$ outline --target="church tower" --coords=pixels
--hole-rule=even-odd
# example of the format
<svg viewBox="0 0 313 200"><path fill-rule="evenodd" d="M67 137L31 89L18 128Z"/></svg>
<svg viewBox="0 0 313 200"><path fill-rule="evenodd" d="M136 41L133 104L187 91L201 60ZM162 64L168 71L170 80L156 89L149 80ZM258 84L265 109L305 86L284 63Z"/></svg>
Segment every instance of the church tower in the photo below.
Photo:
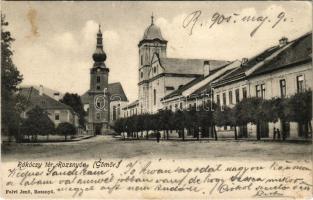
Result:
<svg viewBox="0 0 313 200"><path fill-rule="evenodd" d="M138 74L139 79L138 83L139 89L139 112L144 113L148 111L149 105L149 73L151 66L151 62L153 54L157 52L160 57L166 57L167 42L162 36L160 28L154 24L154 17L152 14L151 19L151 23L146 29L143 36L142 40L138 43L139 53L139 76Z"/></svg>
<svg viewBox="0 0 313 200"><path fill-rule="evenodd" d="M109 119L109 109L108 78L109 70L104 63L106 59L106 55L103 49L102 36L101 28L99 24L99 30L97 34L97 40L96 49L92 56L94 62L93 66L90 70L90 88L88 93L89 95L89 105L87 130L89 133L94 135L105 134L105 132L108 128Z"/></svg>

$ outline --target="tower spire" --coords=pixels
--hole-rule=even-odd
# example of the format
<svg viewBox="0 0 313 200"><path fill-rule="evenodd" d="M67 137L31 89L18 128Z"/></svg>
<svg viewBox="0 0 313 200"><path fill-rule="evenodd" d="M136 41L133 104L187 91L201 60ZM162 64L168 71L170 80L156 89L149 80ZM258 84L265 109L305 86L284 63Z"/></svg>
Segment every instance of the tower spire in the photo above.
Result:
<svg viewBox="0 0 313 200"><path fill-rule="evenodd" d="M152 11L151 20L151 25L155 24L154 23L154 18L153 13Z"/></svg>
<svg viewBox="0 0 313 200"><path fill-rule="evenodd" d="M96 49L93 55L93 59L95 62L96 63L103 63L106 59L106 55L103 49L103 41L101 29L101 25L99 23L99 29L97 34L97 38Z"/></svg>

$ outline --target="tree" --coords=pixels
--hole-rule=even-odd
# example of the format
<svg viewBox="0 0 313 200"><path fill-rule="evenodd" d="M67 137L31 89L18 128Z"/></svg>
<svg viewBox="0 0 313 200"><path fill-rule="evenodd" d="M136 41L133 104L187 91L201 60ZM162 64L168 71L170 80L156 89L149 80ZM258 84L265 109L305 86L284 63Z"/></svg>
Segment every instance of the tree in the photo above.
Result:
<svg viewBox="0 0 313 200"><path fill-rule="evenodd" d="M60 123L58 126L56 131L57 133L65 136L65 140L67 140L67 136L71 136L76 134L76 130L74 126L75 125L71 125L73 124L66 122L62 122L64 123Z"/></svg>
<svg viewBox="0 0 313 200"><path fill-rule="evenodd" d="M202 127L201 128L202 136L210 136L210 131L213 136L214 129L213 124L213 112L214 108L211 108L211 102L206 102L200 109L196 114L197 116L198 126Z"/></svg>
<svg viewBox="0 0 313 200"><path fill-rule="evenodd" d="M19 71L17 69L12 60L13 52L11 48L11 45L14 40L11 36L11 33L5 29L9 24L5 19L5 15L1 14L1 27L2 25L1 32L1 103L2 101L1 110L1 114L2 132L6 133L10 136L15 136L17 141L19 139L17 135L18 131L19 123L20 120L18 111L15 109L15 105L16 101L14 95L17 90L18 90L18 86L21 82L23 78Z"/></svg>
<svg viewBox="0 0 313 200"><path fill-rule="evenodd" d="M172 123L171 125L173 113L171 110L160 110L159 113L160 119L160 123L161 121L160 125L162 129L163 131L164 129L164 135L166 132L166 138L168 141L169 137L169 130L171 130Z"/></svg>
<svg viewBox="0 0 313 200"><path fill-rule="evenodd" d="M65 93L65 94L61 100L59 101L69 106L78 114L79 118L79 123L81 127L85 127L85 117L87 113L85 111L83 107L83 105L80 96L77 94L69 93Z"/></svg>
<svg viewBox="0 0 313 200"><path fill-rule="evenodd" d="M238 139L237 130L236 128L238 123L236 115L236 110L235 108L231 108L227 106L224 106L223 109L217 109L214 113L214 117L217 125L220 126L233 126L234 128L234 135L236 141Z"/></svg>
<svg viewBox="0 0 313 200"><path fill-rule="evenodd" d="M263 99L255 97L249 97L251 98L246 98L241 101L237 104L236 103L235 110L236 108L235 114L237 117L237 123L242 124L246 124L250 122L254 124L256 124L257 128L257 134L256 132L257 140L261 140L261 136L260 123L268 121L268 115L267 113L269 110L262 109L264 108L266 104Z"/></svg>
<svg viewBox="0 0 313 200"><path fill-rule="evenodd" d="M173 121L175 125L175 129L178 131L179 137L183 138L181 139L184 140L185 140L185 133L184 133L186 114L182 113L184 112L180 110L177 110L174 114L174 121Z"/></svg>
<svg viewBox="0 0 313 200"><path fill-rule="evenodd" d="M286 116L290 121L294 121L299 123L299 131L301 135L304 135L304 137L308 137L309 130L310 128L312 132L311 119L312 121L312 92L311 90L307 90L307 91L295 94L296 95L291 96L289 100L288 101L286 111Z"/></svg>
<svg viewBox="0 0 313 200"><path fill-rule="evenodd" d="M49 134L53 133L55 129L54 124L48 116L48 113L44 111L44 110L37 106L31 110L26 113L27 114L27 118L22 122L21 131L24 135L32 136L32 140L37 141L37 136L40 135L46 135L48 139Z"/></svg>

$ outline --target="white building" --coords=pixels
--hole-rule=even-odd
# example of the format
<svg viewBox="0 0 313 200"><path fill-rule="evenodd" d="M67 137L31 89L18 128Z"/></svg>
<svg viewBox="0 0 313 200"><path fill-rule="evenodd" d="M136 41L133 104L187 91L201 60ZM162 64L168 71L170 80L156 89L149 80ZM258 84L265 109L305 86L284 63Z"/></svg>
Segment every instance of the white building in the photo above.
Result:
<svg viewBox="0 0 313 200"><path fill-rule="evenodd" d="M313 75L312 66L312 34L308 33L292 41L288 42L288 38L282 38L277 45L267 49L254 57L249 59L243 59L242 65L231 72L213 82L212 85L214 89L214 100L219 104L231 107L246 97L260 97L266 99L270 99L276 97L287 97L310 88L311 88L313 82L312 79ZM293 122L283 122L279 121L278 123L261 124L261 137L272 137L274 127L286 132L288 136L292 138L302 136L298 130L303 126ZM241 127L239 133L243 136L255 136L256 132L256 126L249 123L247 127ZM228 131L231 127L220 127L218 131Z"/></svg>

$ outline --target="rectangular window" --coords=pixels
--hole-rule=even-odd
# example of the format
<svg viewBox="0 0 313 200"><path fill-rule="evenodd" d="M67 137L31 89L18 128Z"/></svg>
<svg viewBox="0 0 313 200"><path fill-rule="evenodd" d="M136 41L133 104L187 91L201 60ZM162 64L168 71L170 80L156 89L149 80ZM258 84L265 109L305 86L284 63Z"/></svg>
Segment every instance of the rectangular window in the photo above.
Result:
<svg viewBox="0 0 313 200"><path fill-rule="evenodd" d="M100 84L100 76L97 76L97 80L96 78L98 84L99 82Z"/></svg>
<svg viewBox="0 0 313 200"><path fill-rule="evenodd" d="M299 93L304 91L304 76L303 75L299 75L298 77L297 75L297 92Z"/></svg>
<svg viewBox="0 0 313 200"><path fill-rule="evenodd" d="M265 95L266 91L265 84L261 84L261 95L262 99L265 99Z"/></svg>
<svg viewBox="0 0 313 200"><path fill-rule="evenodd" d="M100 117L100 113L96 113L96 119L98 119L99 121Z"/></svg>
<svg viewBox="0 0 313 200"><path fill-rule="evenodd" d="M55 113L55 119L57 122L60 118L59 113Z"/></svg>
<svg viewBox="0 0 313 200"><path fill-rule="evenodd" d="M143 65L143 55L141 55L141 65Z"/></svg>
<svg viewBox="0 0 313 200"><path fill-rule="evenodd" d="M167 90L174 90L175 88L171 86L167 86L166 89Z"/></svg>
<svg viewBox="0 0 313 200"><path fill-rule="evenodd" d="M280 88L281 96L283 99L286 95L286 83L285 79L281 79L280 82Z"/></svg>
<svg viewBox="0 0 313 200"><path fill-rule="evenodd" d="M243 99L247 98L247 90L245 86L244 88L242 88Z"/></svg>
<svg viewBox="0 0 313 200"><path fill-rule="evenodd" d="M223 105L226 105L226 93L223 93Z"/></svg>
<svg viewBox="0 0 313 200"><path fill-rule="evenodd" d="M240 100L240 96L239 89L236 89L235 92L235 100L237 104Z"/></svg>
<svg viewBox="0 0 313 200"><path fill-rule="evenodd" d="M256 85L256 97L261 97L261 89L260 85Z"/></svg>
<svg viewBox="0 0 313 200"><path fill-rule="evenodd" d="M221 106L220 105L220 95L216 95L217 99L216 100L217 105Z"/></svg>
<svg viewBox="0 0 313 200"><path fill-rule="evenodd" d="M233 104L233 102L232 91L229 91L229 104Z"/></svg>

